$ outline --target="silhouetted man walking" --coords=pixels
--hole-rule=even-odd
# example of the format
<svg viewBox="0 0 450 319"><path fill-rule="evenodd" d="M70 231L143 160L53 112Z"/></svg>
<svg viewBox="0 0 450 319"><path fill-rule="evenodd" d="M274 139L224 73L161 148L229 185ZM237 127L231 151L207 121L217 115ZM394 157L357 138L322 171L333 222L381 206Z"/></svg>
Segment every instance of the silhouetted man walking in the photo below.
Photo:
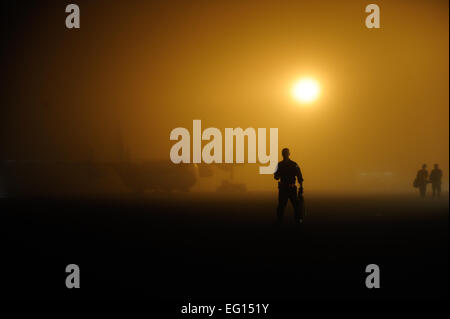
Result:
<svg viewBox="0 0 450 319"><path fill-rule="evenodd" d="M439 169L438 164L434 164L434 169L431 171L430 176L430 180L432 184L432 197L434 198L436 195L439 199L441 191L442 175L442 171L443 170Z"/></svg>
<svg viewBox="0 0 450 319"><path fill-rule="evenodd" d="M423 198L425 198L426 193L426 189L428 181L428 170L425 168L427 167L426 164L423 164L421 169L417 172L417 174L415 182L415 186L419 188L420 196Z"/></svg>
<svg viewBox="0 0 450 319"><path fill-rule="evenodd" d="M277 216L279 223L282 220L287 202L290 200L294 208L294 215L296 223L300 223L303 221L303 217L301 213L301 209L297 192L296 179L297 178L301 190L303 187L303 179L301 171L297 163L289 159L290 154L289 149L285 148L282 151L283 160L278 163L277 169L274 174L274 178L279 181L278 185L279 191L279 200L277 210Z"/></svg>

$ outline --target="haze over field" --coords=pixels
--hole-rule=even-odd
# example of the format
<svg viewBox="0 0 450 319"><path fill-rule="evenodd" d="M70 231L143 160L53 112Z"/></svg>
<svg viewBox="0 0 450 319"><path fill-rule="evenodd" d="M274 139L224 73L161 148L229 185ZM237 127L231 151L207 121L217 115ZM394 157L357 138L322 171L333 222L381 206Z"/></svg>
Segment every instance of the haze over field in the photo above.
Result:
<svg viewBox="0 0 450 319"><path fill-rule="evenodd" d="M305 178L305 188L312 192L412 192L412 180L422 163L439 163L444 172L444 190L448 190L449 158L449 82L448 1L376 1L381 10L381 30L368 29L364 26L366 1L163 1L124 1L120 4L103 1L81 1L81 30L67 30L64 26L64 6L51 5L45 1L34 4L41 14L34 14L31 5L10 1L2 5L15 9L15 16L3 17L2 41L9 50L2 50L2 74L8 81L3 86L0 120L0 159L67 161L113 161L117 159L117 144L124 143L132 161L169 159L169 151L174 142L169 140L170 131L178 126L192 130L192 120L201 119L203 127L279 128L279 148L290 147L293 159L300 164ZM233 181L247 184L248 190L274 190L276 185L271 176L259 175L257 165L235 168ZM306 107L292 97L292 86L302 77L311 77L320 84L320 96ZM228 172L215 168L214 178L200 180L193 190L203 191L210 189L229 177Z"/></svg>

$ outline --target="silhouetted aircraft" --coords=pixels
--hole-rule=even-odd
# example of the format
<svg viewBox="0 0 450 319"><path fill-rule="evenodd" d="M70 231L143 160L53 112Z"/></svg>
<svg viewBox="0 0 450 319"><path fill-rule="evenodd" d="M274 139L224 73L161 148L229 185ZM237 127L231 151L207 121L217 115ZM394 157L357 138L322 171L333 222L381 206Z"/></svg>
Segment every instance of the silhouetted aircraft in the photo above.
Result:
<svg viewBox="0 0 450 319"><path fill-rule="evenodd" d="M4 196L51 195L72 195L96 193L132 192L139 193L152 190L171 191L188 191L198 181L198 167L194 164L174 164L169 161L151 161L139 163L125 162L68 162L33 161L20 161L10 160L0 163L0 178Z"/></svg>

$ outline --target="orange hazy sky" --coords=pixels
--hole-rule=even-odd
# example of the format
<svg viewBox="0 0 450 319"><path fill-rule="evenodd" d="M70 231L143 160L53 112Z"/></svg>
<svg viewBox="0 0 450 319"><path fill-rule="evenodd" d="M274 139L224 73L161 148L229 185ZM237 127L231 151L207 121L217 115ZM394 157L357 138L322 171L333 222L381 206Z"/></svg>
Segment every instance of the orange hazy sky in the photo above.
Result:
<svg viewBox="0 0 450 319"><path fill-rule="evenodd" d="M410 190L413 177L422 163L439 163L443 169L446 188L448 184L449 124L449 76L448 1L376 1L381 10L381 29L366 29L364 22L366 1L124 1L120 4L107 1L78 1L81 11L81 30L67 30L64 26L64 6L50 5L41 9L39 14L28 14L8 39L10 51L6 73L9 79L5 101L9 110L3 114L4 157L30 159L85 159L92 148L98 161L114 160L118 128L133 160L169 159L169 132L178 125L192 130L192 119L201 119L204 127L279 127L279 147L290 147L293 159L302 166L307 186L313 190L333 191L376 188L394 190ZM300 107L290 94L291 85L301 76L311 76L321 84L321 97L308 107ZM259 176L257 168L253 166L242 171L235 180L247 183L250 189L268 188L274 185L270 176Z"/></svg>

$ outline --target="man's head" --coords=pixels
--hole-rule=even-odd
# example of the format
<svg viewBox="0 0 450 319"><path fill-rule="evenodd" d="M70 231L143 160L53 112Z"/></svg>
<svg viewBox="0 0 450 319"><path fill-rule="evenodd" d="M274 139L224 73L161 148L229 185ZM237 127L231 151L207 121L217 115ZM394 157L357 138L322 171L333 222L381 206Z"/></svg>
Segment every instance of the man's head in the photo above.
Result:
<svg viewBox="0 0 450 319"><path fill-rule="evenodd" d="M287 148L283 148L282 153L283 159L289 159L290 153L289 149Z"/></svg>
<svg viewBox="0 0 450 319"><path fill-rule="evenodd" d="M437 169L438 169L439 165L438 164L434 164L434 168Z"/></svg>
<svg viewBox="0 0 450 319"><path fill-rule="evenodd" d="M422 167L422 169L426 169L427 165L425 164L423 164Z"/></svg>

